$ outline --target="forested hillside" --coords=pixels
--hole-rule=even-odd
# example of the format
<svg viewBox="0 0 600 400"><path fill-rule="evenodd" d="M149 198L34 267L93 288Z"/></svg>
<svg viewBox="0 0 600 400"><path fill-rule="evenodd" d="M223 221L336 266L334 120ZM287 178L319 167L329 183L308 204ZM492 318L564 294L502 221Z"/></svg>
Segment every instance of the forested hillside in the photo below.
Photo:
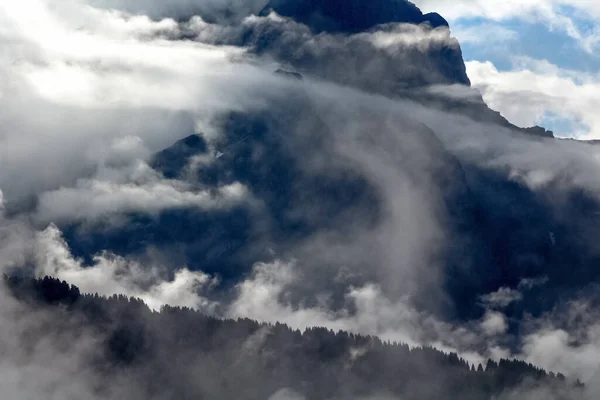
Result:
<svg viewBox="0 0 600 400"><path fill-rule="evenodd" d="M86 332L99 340L100 348L90 356L95 367L104 374L108 386L115 375L127 376L129 386L144 398L211 399L266 399L281 390L300 394L310 399L347 399L389 394L404 399L490 399L538 390L550 390L559 398L576 399L582 384L555 373L545 371L525 362L514 360L488 361L486 365L472 365L454 353L445 353L430 347L411 347L402 343L382 342L379 338L316 327L302 332L281 324L266 324L248 319L222 320L185 308L165 306L158 312L153 312L140 300L123 296L102 297L81 293L77 287L54 278L32 279L5 276L4 280L14 296L33 313L42 310L53 316L48 327L57 337L70 330ZM35 333L21 339L29 346L35 347ZM99 385L97 394L101 395L107 389Z"/></svg>

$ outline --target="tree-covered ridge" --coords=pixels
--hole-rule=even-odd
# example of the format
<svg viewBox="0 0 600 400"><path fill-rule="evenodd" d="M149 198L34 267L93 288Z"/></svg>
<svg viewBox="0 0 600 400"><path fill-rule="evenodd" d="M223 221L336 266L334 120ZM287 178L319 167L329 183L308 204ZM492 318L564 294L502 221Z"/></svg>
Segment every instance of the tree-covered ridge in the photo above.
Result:
<svg viewBox="0 0 600 400"><path fill-rule="evenodd" d="M128 380L144 398L266 399L283 388L289 388L311 399L336 399L387 394L405 399L489 399L512 393L548 388L560 398L576 398L582 384L570 382L561 374L549 373L526 362L514 360L488 361L486 366L473 366L454 353L445 353L430 347L410 347L406 344L386 342L378 338L322 328L310 328L302 332L279 323L268 324L246 319L218 319L190 309L167 306L155 313L140 300L119 295L108 298L81 293L77 287L54 278L32 279L5 276L5 282L14 296L32 310L44 310L53 314L53 331L90 329L94 337L100 338L102 350L90 361L105 374L127 374Z"/></svg>

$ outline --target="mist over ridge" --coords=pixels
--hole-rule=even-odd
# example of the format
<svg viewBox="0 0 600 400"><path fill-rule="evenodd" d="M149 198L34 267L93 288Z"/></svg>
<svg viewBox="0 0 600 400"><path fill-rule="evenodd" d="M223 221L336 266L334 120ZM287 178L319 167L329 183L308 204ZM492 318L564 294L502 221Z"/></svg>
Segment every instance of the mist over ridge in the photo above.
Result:
<svg viewBox="0 0 600 400"><path fill-rule="evenodd" d="M465 398L594 398L600 348L597 297L599 249L596 243L600 207L597 147L592 143L558 139L543 127L519 128L488 107L470 82L460 46L443 15L421 12L414 4L401 0L280 0L248 2L217 0L158 2L151 0L29 0L0 8L0 40L7 45L0 64L0 107L0 269L12 279L52 276L63 291L63 280L85 294L85 311L29 303L2 288L7 304L0 312L4 340L19 349L7 355L6 369L18 377L26 364L31 381L57 353L65 363L56 374L45 375L41 385L13 386L15 396L34 396L65 384L72 364L82 366L72 391L53 390L55 398L132 396L146 399L151 381L163 373L155 399L191 396L215 398L231 392L232 378L213 372L200 353L252 384L251 363L265 363L248 398L439 398L439 392L425 390L431 380L446 388L451 380L471 382L479 364L507 359L510 378L491 378ZM387 351L405 352L408 347L443 351L419 366L440 367L440 377L419 376L419 392L391 384L394 373L409 377L408 369L384 356ZM113 365L95 364L94 354L108 344L139 364L117 363L127 378L107 389ZM280 363L307 356L307 364L288 365L286 379L305 370L307 384L291 379L279 388L270 368L288 340L292 343ZM331 331L372 338L376 350L364 365L358 363L364 349L355 343L337 346L328 342ZM11 332L30 332L38 317L43 328L54 326L59 314L67 320L56 328L67 333L83 327L69 342L42 332L22 342ZM209 353L180 344L195 340L185 325L203 318L212 321L201 326L216 343ZM234 351L221 351L232 332L211 331L210 326L237 321L230 329L249 330L235 337ZM566 392L546 383L545 371L561 372ZM192 309L178 316L154 315L163 307ZM306 372L321 364L330 381ZM335 369L321 354L334 351ZM178 386L168 391L170 367ZM243 361L249 346L260 356ZM403 343L396 349L376 347L388 342ZM301 339L306 328L320 338ZM379 376L376 386L363 383ZM99 300L95 294L121 300ZM531 372L536 384L523 379ZM195 386L194 375L205 377Z"/></svg>

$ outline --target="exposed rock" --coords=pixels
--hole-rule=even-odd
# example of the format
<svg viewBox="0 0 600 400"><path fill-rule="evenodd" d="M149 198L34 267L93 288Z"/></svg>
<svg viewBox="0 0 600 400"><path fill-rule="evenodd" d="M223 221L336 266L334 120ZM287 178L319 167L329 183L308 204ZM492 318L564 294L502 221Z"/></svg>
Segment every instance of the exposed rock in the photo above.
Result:
<svg viewBox="0 0 600 400"><path fill-rule="evenodd" d="M525 128L522 130L526 133L537 136L553 138L554 136L553 132L542 127L538 126L534 126L534 127Z"/></svg>
<svg viewBox="0 0 600 400"><path fill-rule="evenodd" d="M415 24L428 23L433 27L448 26L446 20L437 13L424 14L413 4L404 0L271 0L263 10L263 16L272 10L281 15L292 18L311 27L316 33L321 31L355 33L365 31L377 25L393 22L398 22Z"/></svg>
<svg viewBox="0 0 600 400"><path fill-rule="evenodd" d="M300 73L289 71L279 68L274 73L287 78L292 78L301 81L303 81L303 77Z"/></svg>

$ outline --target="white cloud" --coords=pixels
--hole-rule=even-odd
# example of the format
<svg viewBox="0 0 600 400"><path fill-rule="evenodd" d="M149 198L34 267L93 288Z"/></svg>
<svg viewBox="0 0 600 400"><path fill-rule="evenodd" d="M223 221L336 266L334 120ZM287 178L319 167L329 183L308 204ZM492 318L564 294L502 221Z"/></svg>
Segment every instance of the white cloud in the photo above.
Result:
<svg viewBox="0 0 600 400"><path fill-rule="evenodd" d="M373 284L348 289L346 300L354 313L345 308L334 312L329 309L326 296L319 305L307 306L302 304L294 305L291 300L292 286L301 280L301 271L295 262L287 263L279 261L270 264L260 263L254 266L252 275L238 285L234 301L225 307L227 317L245 317L267 322L282 322L299 329L315 326L321 326L336 330L341 329L364 334L377 335L385 340L399 341L414 345L430 344L444 351L457 351L471 363L478 364L488 357L495 358L518 357L550 370L563 372L572 377L579 377L588 382L599 372L597 362L600 351L600 326L589 317L582 326L571 326L568 331L554 325L562 316L548 316L532 323L536 328L526 334L524 346L520 353L512 353L495 342L507 332L507 318L501 312L488 311L477 325L452 326L420 313L403 302L392 302ZM141 298L155 311L165 304L189 307L211 313L215 311L219 304L206 297L216 280L202 273L182 269L176 272L172 280L165 279L159 268L152 268L108 254L96 255L93 266L85 267L72 256L58 229L53 225L37 235L36 255L38 266L37 275L49 274L77 285L85 292L105 295L122 294ZM587 312L585 306L574 304L566 314L572 321L581 321L575 316ZM487 349L485 354L464 350L485 338ZM585 338L578 345L577 338ZM462 351L456 347L465 346Z"/></svg>
<svg viewBox="0 0 600 400"><path fill-rule="evenodd" d="M163 35L178 35L178 27L174 20L151 21L146 16L129 18L124 14L114 11L103 11L81 6L70 0L63 2L56 10L40 0L26 0L25 2L9 6L1 21L13 26L13 31L19 32L20 47L31 48L33 54L24 54L19 60L19 64L13 68L38 95L47 100L55 103L85 107L159 107L169 109L194 109L200 101L218 106L221 100L216 94L225 89L224 78L244 85L241 76L261 73L244 64L234 65L230 57L243 55L244 50L227 47L213 47L191 42L165 40Z"/></svg>
<svg viewBox="0 0 600 400"><path fill-rule="evenodd" d="M281 92L290 82L273 77L271 65L264 66L248 61L244 49L224 46L212 46L191 41L172 41L168 37L179 33L177 25L172 19L153 21L143 16L130 17L121 12L95 9L75 0L53 3L41 0L27 0L23 2L5 2L0 7L0 38L3 48L0 58L0 118L3 122L0 132L0 184L8 201L21 201L28 196L47 189L56 189L62 185L70 185L85 172L96 167L98 152L123 152L113 145L116 138L135 137L143 141L144 152L131 153L128 158L142 158L193 132L192 121L203 121L205 126L217 112L260 108L270 94Z"/></svg>
<svg viewBox="0 0 600 400"><path fill-rule="evenodd" d="M507 327L506 317L501 312L496 312L488 311L485 315L481 323L481 326L484 333L489 336L493 336L500 335L506 333Z"/></svg>
<svg viewBox="0 0 600 400"><path fill-rule="evenodd" d="M349 287L345 294L346 306L336 311L331 311L328 301L328 295L318 296L320 303L310 306L301 303L294 305L291 298L295 285L303 280L302 271L295 262L287 263L279 261L270 264L260 263L254 266L252 275L237 286L237 297L228 307L228 317L247 317L267 322L283 322L294 328L303 330L308 327L321 326L336 330L343 330L369 335L375 335L385 340L401 342L411 345L432 345L441 350L451 352L458 352L472 363L484 362L485 357L502 357L509 353L505 350L489 345L490 351L483 355L470 348L482 339L482 334L488 336L499 336L507 330L504 316L500 313L488 313L482 321L470 326L455 326L441 321L430 315L418 311L408 303L408 299L390 300L375 283L367 283L359 287Z"/></svg>
<svg viewBox="0 0 600 400"><path fill-rule="evenodd" d="M571 135L584 139L600 138L600 117L596 111L600 106L600 77L562 69L545 61L520 58L515 61L515 68L510 71L500 71L490 62L471 61L466 63L468 74L474 86L481 91L484 99L491 108L499 111L509 120L519 126L526 127L535 125L549 114L554 114L566 119L576 121L590 129L582 132L554 132L559 135Z"/></svg>
<svg viewBox="0 0 600 400"><path fill-rule="evenodd" d="M548 277L546 276L541 276L543 277L534 278L530 278L522 279L519 283L518 288L527 290L528 289L532 289L532 288L546 284L548 281Z"/></svg>
<svg viewBox="0 0 600 400"><path fill-rule="evenodd" d="M167 278L164 271L158 266L145 265L106 252L93 257L92 265L86 266L72 255L58 228L52 224L46 229L36 234L35 250L36 276L50 275L76 285L85 293L97 293L104 296L119 294L140 298L153 310L159 310L162 305L168 305L188 307L212 314L222 307L225 311L224 317L239 318L252 318L260 321L285 323L293 328L300 329L317 326L378 336L385 340L397 341L414 345L430 344L447 351L456 351L455 344L468 344L477 340L479 330L471 331L443 323L430 316L418 312L403 301L390 302L376 284L366 284L361 287L349 288L346 294L347 306L354 309L352 313L345 307L337 311L331 311L327 295L320 297L320 304L312 306L292 305L291 298L295 285L300 281L301 271L294 262L259 263L255 265L251 276L237 285L235 295L231 304L220 304L210 299L211 290L219 282L216 278L184 268L176 271L171 279ZM497 318L492 321L486 317L481 326L486 334L493 335L500 334ZM462 355L473 362L482 362L485 357L474 352L464 351Z"/></svg>
<svg viewBox="0 0 600 400"><path fill-rule="evenodd" d="M485 295L481 296L481 299L484 305L491 308L504 308L514 302L520 301L522 299L522 295L519 291L506 287L502 287L496 291Z"/></svg>
<svg viewBox="0 0 600 400"><path fill-rule="evenodd" d="M127 181L112 181L110 173L119 175L123 171L110 171L93 179L80 179L74 187L63 187L56 190L45 192L40 196L37 211L37 218L43 222L66 222L84 220L96 222L117 215L136 212L155 214L165 209L194 207L204 210L226 209L242 203L250 197L246 187L238 183L222 186L216 190L196 188L182 181L163 179L145 164L139 161Z"/></svg>
<svg viewBox="0 0 600 400"><path fill-rule="evenodd" d="M534 327L525 337L523 350L520 356L528 361L544 368L562 372L571 377L579 377L582 381L590 383L592 388L599 389L593 385L600 373L600 366L598 362L600 355L600 325L597 318L597 311L584 301L572 302L562 309L547 314L538 319L530 322Z"/></svg>
<svg viewBox="0 0 600 400"><path fill-rule="evenodd" d="M9 268L21 266L25 264L31 245L34 235L33 230L25 223L19 219L15 220L6 217L5 212L4 205L2 201L2 192L0 189L0 273L4 273Z"/></svg>
<svg viewBox="0 0 600 400"><path fill-rule="evenodd" d="M286 299L290 285L296 281L297 277L295 264L278 261L273 263L259 263L254 266L252 276L248 279L237 285L238 294L235 301L230 305L229 315L233 317L246 317L268 322L279 322L286 323L296 329L302 329L313 326L326 326L341 329L345 328L343 322L335 322L338 318L325 307L295 308ZM281 298L283 303L278 302Z"/></svg>
<svg viewBox="0 0 600 400"><path fill-rule="evenodd" d="M202 295L218 282L202 272L194 272L184 268L174 272L173 279L165 279L164 272L159 268L141 264L109 253L105 253L94 256L93 265L89 266L82 265L82 261L73 257L58 228L54 225L50 225L47 229L37 234L35 252L37 276L53 276L77 286L85 293L97 293L103 296L118 294L140 298L153 310L159 310L162 305L167 305L186 307L201 310L208 313L212 313L217 304Z"/></svg>
<svg viewBox="0 0 600 400"><path fill-rule="evenodd" d="M422 26L410 24L396 24L387 30L379 30L375 32L367 33L361 33L353 36L357 38L363 38L372 43L375 47L382 48L392 48L398 46L411 46L424 50L433 45L446 44L454 46L458 46L458 42L451 38L449 30L443 27L432 29Z"/></svg>

